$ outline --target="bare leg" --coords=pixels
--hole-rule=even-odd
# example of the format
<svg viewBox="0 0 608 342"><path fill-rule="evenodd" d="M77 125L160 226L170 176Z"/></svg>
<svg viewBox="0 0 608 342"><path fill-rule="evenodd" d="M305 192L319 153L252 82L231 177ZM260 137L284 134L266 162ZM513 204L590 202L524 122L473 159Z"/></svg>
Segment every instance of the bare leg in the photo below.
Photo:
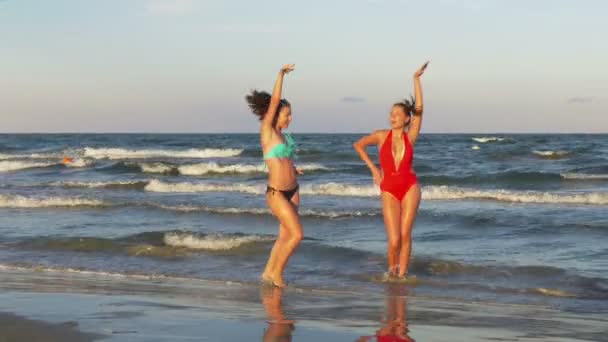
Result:
<svg viewBox="0 0 608 342"><path fill-rule="evenodd" d="M389 272L392 275L396 275L397 271L396 270L398 263L398 259L401 241L400 240L400 223L401 209L399 201L389 193L383 191L381 195L383 206L383 213L387 238L387 257Z"/></svg>
<svg viewBox="0 0 608 342"><path fill-rule="evenodd" d="M411 244L412 240L411 235L418 209L421 195L419 186L415 183L408 191L402 202L401 228L400 234L401 240L401 249L399 259L399 277L402 277L406 275L408 271L409 262L411 254Z"/></svg>
<svg viewBox="0 0 608 342"><path fill-rule="evenodd" d="M288 234L286 230L283 225L279 224L279 231L278 236L273 246L267 263L262 276L262 279L266 281L272 281L272 275L276 267L276 263L277 257L280 252L281 246L283 244L287 241L287 236Z"/></svg>
<svg viewBox="0 0 608 342"><path fill-rule="evenodd" d="M268 194L268 204L272 212L279 220L281 227L280 235L278 240L279 245L272 249L275 255L273 260L272 252L268 262L273 264L271 269L269 269L269 276L267 279L272 281L277 286L284 287L285 285L282 275L289 258L302 239L303 238L302 227L300 223L297 211L297 207L293 203L289 201L280 193ZM298 204L299 198L299 194L294 195L294 202Z"/></svg>
<svg viewBox="0 0 608 342"><path fill-rule="evenodd" d="M279 224L279 233L277 239L274 244L272 249L266 266L262 276L262 279L266 281L272 281L272 275L274 274L277 262L277 258L283 245L288 242L289 238L289 233L287 229L281 224ZM290 202L296 211L297 213L299 206L299 193L294 196ZM267 195L268 196L283 196L276 193ZM267 199L270 200L270 197Z"/></svg>

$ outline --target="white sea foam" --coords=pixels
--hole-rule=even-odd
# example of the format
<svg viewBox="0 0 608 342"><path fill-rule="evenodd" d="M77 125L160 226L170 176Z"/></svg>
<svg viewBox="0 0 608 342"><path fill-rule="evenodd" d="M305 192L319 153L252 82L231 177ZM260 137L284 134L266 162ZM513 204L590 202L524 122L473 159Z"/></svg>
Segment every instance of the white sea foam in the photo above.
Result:
<svg viewBox="0 0 608 342"><path fill-rule="evenodd" d="M169 164L164 163L160 162L155 162L157 163L139 163L137 164L143 172L148 173L166 174L172 172L175 168L175 167Z"/></svg>
<svg viewBox="0 0 608 342"><path fill-rule="evenodd" d="M267 215L271 214L270 210L266 208L245 208L223 207L212 207L188 205L172 205L152 204L155 206L167 210L181 212L205 212L221 214L237 214ZM330 218L353 217L370 216L375 216L379 214L379 211L363 211L359 210L351 211L327 211L312 209L301 209L299 213L302 216L323 217Z"/></svg>
<svg viewBox="0 0 608 342"><path fill-rule="evenodd" d="M95 182L79 181L60 181L48 183L52 186L56 186L70 188L96 188L119 187L124 186L126 187L141 184L148 182L147 180L143 180L123 181L118 180L114 181L99 181Z"/></svg>
<svg viewBox="0 0 608 342"><path fill-rule="evenodd" d="M560 150L556 151L548 150L544 151L540 150L534 150L533 153L538 156L546 158L556 158L565 157L569 155L569 152L567 151Z"/></svg>
<svg viewBox="0 0 608 342"><path fill-rule="evenodd" d="M68 167L77 168L88 167L93 165L94 163L94 161L90 159L82 158L76 158L71 162L63 164Z"/></svg>
<svg viewBox="0 0 608 342"><path fill-rule="evenodd" d="M198 235L187 233L180 233L173 232L164 234L164 244L175 247L184 247L192 249L212 250L215 251L233 249L248 243L268 241L273 241L273 237L254 235L226 235L222 234Z"/></svg>
<svg viewBox="0 0 608 342"><path fill-rule="evenodd" d="M22 161L4 161L0 161L0 172L6 172L22 170L26 169L39 168L43 168L53 166L61 164L57 162L44 162Z"/></svg>
<svg viewBox="0 0 608 342"><path fill-rule="evenodd" d="M18 195L0 195L0 208L35 208L58 207L92 207L103 206L106 204L102 201L93 199L87 199L71 197L47 197L41 198L29 197Z"/></svg>
<svg viewBox="0 0 608 342"><path fill-rule="evenodd" d="M175 183L168 183L157 180L151 180L145 188L146 191L155 192L181 192L185 193L200 192L235 192L255 194L264 194L264 185L255 186L244 184L234 183L236 184L216 184L194 183L185 182Z"/></svg>
<svg viewBox="0 0 608 342"><path fill-rule="evenodd" d="M565 174L561 174L561 177L565 179L589 180L604 180L604 179L608 180L608 174L592 174L572 173L563 173Z"/></svg>
<svg viewBox="0 0 608 342"><path fill-rule="evenodd" d="M608 205L608 193L600 192L571 194L565 193L542 192L526 191L492 190L481 190L442 186L428 186L423 189L422 194L422 198L428 200L459 200L463 199L484 200L491 200L516 203L535 203L558 204L575 204L598 205Z"/></svg>
<svg viewBox="0 0 608 342"><path fill-rule="evenodd" d="M213 173L264 173L269 171L263 164L252 165L250 164L237 164L221 165L213 162L211 163L202 163L191 165L184 165L177 168L180 174L185 175L203 175ZM302 164L297 165L298 168L304 171L327 170L331 169L320 164L312 163Z"/></svg>
<svg viewBox="0 0 608 342"><path fill-rule="evenodd" d="M474 141L480 143L495 142L504 141L504 138L494 137L475 137L471 139Z"/></svg>
<svg viewBox="0 0 608 342"><path fill-rule="evenodd" d="M139 159L165 157L176 158L213 158L232 157L240 155L243 150L241 149L219 149L209 148L199 149L193 148L185 150L144 149L139 150L135 150L120 148L98 148L86 147L84 150L84 156L99 159Z"/></svg>
<svg viewBox="0 0 608 342"><path fill-rule="evenodd" d="M530 191L492 190L482 190L466 188L442 186L427 186L422 188L422 198L426 200L488 200L518 203L574 204L603 205L608 205L608 193L600 192L578 193L563 193ZM264 194L264 185L257 186L237 183L227 184L183 183L167 183L153 179L145 188L145 190L155 192L235 192L255 194ZM380 193L379 187L371 185L360 185L333 183L304 185L299 188L302 195L323 196L368 197L377 197Z"/></svg>

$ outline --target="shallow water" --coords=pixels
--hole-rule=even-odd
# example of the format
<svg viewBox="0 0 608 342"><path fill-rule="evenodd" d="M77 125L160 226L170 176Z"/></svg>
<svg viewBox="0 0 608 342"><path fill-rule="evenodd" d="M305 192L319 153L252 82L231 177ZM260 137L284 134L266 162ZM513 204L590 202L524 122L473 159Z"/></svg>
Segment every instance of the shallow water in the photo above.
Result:
<svg viewBox="0 0 608 342"><path fill-rule="evenodd" d="M140 135L130 134L42 135L0 135L0 265L6 269L50 269L65 272L94 272L246 282L257 282L278 227L275 219L268 213L263 195L266 177L257 135ZM608 233L608 135L436 135L422 135L415 150L415 169L424 194L414 232L414 247L411 271L419 280L412 290L417 294L463 301L482 301L504 303L528 303L581 312L608 312L608 248L603 242ZM302 203L301 214L306 238L290 262L286 275L287 281L306 288L325 289L349 289L374 294L385 286L377 281L385 270L385 237L377 189L371 183L370 174L350 146L361 135L336 135L294 134L299 146L298 164L306 173L300 179ZM69 167L61 163L64 155L75 159Z"/></svg>

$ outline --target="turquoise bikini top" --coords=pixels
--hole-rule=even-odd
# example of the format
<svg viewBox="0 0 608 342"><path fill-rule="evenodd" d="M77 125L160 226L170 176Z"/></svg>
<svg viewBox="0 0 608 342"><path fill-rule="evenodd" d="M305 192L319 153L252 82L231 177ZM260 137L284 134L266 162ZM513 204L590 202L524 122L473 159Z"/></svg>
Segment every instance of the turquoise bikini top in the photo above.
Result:
<svg viewBox="0 0 608 342"><path fill-rule="evenodd" d="M285 139L285 143L280 143L276 145L269 151L264 155L264 160L275 158L288 158L293 159L295 156L296 145L294 139L287 133L284 134Z"/></svg>

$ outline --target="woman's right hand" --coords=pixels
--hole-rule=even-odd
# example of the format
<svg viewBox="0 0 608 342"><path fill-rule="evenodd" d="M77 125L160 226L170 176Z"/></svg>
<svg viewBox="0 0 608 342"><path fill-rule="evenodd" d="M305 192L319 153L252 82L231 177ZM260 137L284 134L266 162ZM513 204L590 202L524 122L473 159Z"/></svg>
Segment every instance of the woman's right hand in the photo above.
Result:
<svg viewBox="0 0 608 342"><path fill-rule="evenodd" d="M372 171L373 180L375 185L380 186L381 183L383 179L383 175L381 171L380 172L377 168L373 168Z"/></svg>
<svg viewBox="0 0 608 342"><path fill-rule="evenodd" d="M286 64L281 68L281 72L284 74L286 74L294 70L295 68L295 64Z"/></svg>

